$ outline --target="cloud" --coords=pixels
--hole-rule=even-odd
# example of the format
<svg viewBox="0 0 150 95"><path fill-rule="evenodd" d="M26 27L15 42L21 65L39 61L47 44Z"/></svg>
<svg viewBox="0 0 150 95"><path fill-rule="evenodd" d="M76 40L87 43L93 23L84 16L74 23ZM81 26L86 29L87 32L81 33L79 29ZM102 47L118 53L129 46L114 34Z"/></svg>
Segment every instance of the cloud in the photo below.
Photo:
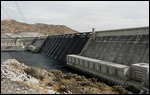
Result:
<svg viewBox="0 0 150 95"><path fill-rule="evenodd" d="M118 28L128 27L145 26L149 26L149 2L147 1L43 1L45 2L39 1L17 1L28 23L41 23L39 22L50 24L63 24L76 30L81 32L86 31L91 31L91 28L94 27L98 30ZM17 12L16 7L14 2L8 2L4 1L6 2L1 2L8 8L10 9L6 10L12 15L10 16L16 19L16 20L23 21L20 17L20 16L19 12L18 14L14 13L16 10Z"/></svg>
<svg viewBox="0 0 150 95"><path fill-rule="evenodd" d="M13 11L17 11L17 9L13 7L10 6L10 7L7 8Z"/></svg>

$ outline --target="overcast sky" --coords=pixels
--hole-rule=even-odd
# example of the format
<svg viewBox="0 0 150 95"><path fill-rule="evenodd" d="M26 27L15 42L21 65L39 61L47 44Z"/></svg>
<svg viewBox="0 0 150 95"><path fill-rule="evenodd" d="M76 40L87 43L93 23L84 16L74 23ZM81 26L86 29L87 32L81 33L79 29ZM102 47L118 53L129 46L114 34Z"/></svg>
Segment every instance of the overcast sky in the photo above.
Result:
<svg viewBox="0 0 150 95"><path fill-rule="evenodd" d="M122 28L141 27L145 26L149 26L149 1L1 1L1 19L14 19L21 22L24 22L32 24L37 23L42 23L60 25L65 25L75 30L82 32L89 32L94 27L97 31L102 30L118 29Z"/></svg>

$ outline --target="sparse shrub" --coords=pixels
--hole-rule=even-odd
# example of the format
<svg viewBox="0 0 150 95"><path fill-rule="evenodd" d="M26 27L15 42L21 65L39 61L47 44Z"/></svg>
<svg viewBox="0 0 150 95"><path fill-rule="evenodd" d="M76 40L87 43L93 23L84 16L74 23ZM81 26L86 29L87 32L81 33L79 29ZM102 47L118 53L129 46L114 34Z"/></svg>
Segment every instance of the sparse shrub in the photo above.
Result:
<svg viewBox="0 0 150 95"><path fill-rule="evenodd" d="M75 78L79 75L76 74L72 74L72 77Z"/></svg>
<svg viewBox="0 0 150 95"><path fill-rule="evenodd" d="M48 76L52 76L52 74L50 73L48 73Z"/></svg>
<svg viewBox="0 0 150 95"><path fill-rule="evenodd" d="M91 78L92 83L93 82L97 82L97 79L95 78Z"/></svg>
<svg viewBox="0 0 150 95"><path fill-rule="evenodd" d="M51 72L55 75L62 75L62 72L59 70L52 70Z"/></svg>
<svg viewBox="0 0 150 95"><path fill-rule="evenodd" d="M80 85L83 86L87 86L91 83L87 82L81 82Z"/></svg>
<svg viewBox="0 0 150 95"><path fill-rule="evenodd" d="M55 76L53 80L56 81L61 81L61 77L59 76Z"/></svg>
<svg viewBox="0 0 150 95"><path fill-rule="evenodd" d="M121 86L117 85L116 85L114 86L113 87L114 91L116 91L121 94L123 94L125 90L126 89Z"/></svg>
<svg viewBox="0 0 150 95"><path fill-rule="evenodd" d="M76 81L82 81L82 77L80 76L78 76L74 79L76 79Z"/></svg>
<svg viewBox="0 0 150 95"><path fill-rule="evenodd" d="M63 85L61 85L59 91L64 92L68 91L67 90L67 87Z"/></svg>
<svg viewBox="0 0 150 95"><path fill-rule="evenodd" d="M58 77L57 76L56 81L61 81L61 79L62 78Z"/></svg>
<svg viewBox="0 0 150 95"><path fill-rule="evenodd" d="M53 83L52 82L48 82L47 85L48 86L53 86Z"/></svg>
<svg viewBox="0 0 150 95"><path fill-rule="evenodd" d="M80 90L80 94L98 94L98 92L93 91L89 89L82 89L84 90Z"/></svg>
<svg viewBox="0 0 150 95"><path fill-rule="evenodd" d="M51 71L55 77L59 79L59 78L63 78L63 75L61 71L59 70L53 70ZM56 80L57 80L57 79L56 78Z"/></svg>
<svg viewBox="0 0 150 95"><path fill-rule="evenodd" d="M74 76L70 73L67 73L64 77L66 79L70 79Z"/></svg>
<svg viewBox="0 0 150 95"><path fill-rule="evenodd" d="M64 85L58 85L54 87L55 90L61 92L67 92L67 87Z"/></svg>
<svg viewBox="0 0 150 95"><path fill-rule="evenodd" d="M141 91L140 90L133 86L130 85L126 87L126 90L133 92L137 94Z"/></svg>
<svg viewBox="0 0 150 95"><path fill-rule="evenodd" d="M44 79L44 75L43 75L36 70L37 69L30 67L32 68L25 68L24 71L27 75L31 75L31 76L36 78L42 80Z"/></svg>

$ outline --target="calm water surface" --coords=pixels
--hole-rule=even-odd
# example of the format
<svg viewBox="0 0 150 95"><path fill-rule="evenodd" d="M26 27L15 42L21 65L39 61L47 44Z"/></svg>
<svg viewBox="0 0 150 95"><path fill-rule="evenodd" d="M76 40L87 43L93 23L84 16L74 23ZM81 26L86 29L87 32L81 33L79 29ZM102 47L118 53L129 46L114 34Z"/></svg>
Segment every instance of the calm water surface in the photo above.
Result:
<svg viewBox="0 0 150 95"><path fill-rule="evenodd" d="M65 67L65 63L63 63L50 57L44 55L39 53L33 53L25 51L21 52L23 51L20 52L16 51L13 51L9 52L1 52L1 62L2 62L8 59L15 59L22 63L23 63L29 66L37 67L49 70L55 69L59 69L60 70L64 73L71 72L71 70L69 68Z"/></svg>

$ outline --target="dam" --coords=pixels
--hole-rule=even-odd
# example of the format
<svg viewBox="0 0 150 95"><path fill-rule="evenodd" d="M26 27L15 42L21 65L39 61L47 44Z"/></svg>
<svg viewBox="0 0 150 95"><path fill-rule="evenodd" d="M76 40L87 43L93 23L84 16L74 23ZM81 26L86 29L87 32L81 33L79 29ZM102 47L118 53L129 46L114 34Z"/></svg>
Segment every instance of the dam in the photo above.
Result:
<svg viewBox="0 0 150 95"><path fill-rule="evenodd" d="M88 73L103 80L111 84L117 84L125 86L130 85L134 86L140 89L147 90L147 88L149 92L149 79L149 27L138 27L140 28L120 29L115 30L97 31L85 33L69 34L60 35L56 35L45 37L38 37L10 38L1 38L1 55L3 51L4 52L20 51L21 52L28 51L33 53L41 54L50 58L50 57L63 62L65 63L64 65L70 68L86 73ZM9 54L5 54L8 55L9 57ZM35 64L33 65L36 65L36 61ZM42 56L41 59L42 61Z"/></svg>
<svg viewBox="0 0 150 95"><path fill-rule="evenodd" d="M142 27L144 28L124 29L117 30L99 31L92 35L83 49L80 54L76 55L72 54L71 55L67 55L67 65L72 68L80 70L84 72L89 73L96 76L106 80L111 84L115 83L123 85L132 85L138 88L146 89L144 87L144 86L149 85L149 28L147 27Z"/></svg>

